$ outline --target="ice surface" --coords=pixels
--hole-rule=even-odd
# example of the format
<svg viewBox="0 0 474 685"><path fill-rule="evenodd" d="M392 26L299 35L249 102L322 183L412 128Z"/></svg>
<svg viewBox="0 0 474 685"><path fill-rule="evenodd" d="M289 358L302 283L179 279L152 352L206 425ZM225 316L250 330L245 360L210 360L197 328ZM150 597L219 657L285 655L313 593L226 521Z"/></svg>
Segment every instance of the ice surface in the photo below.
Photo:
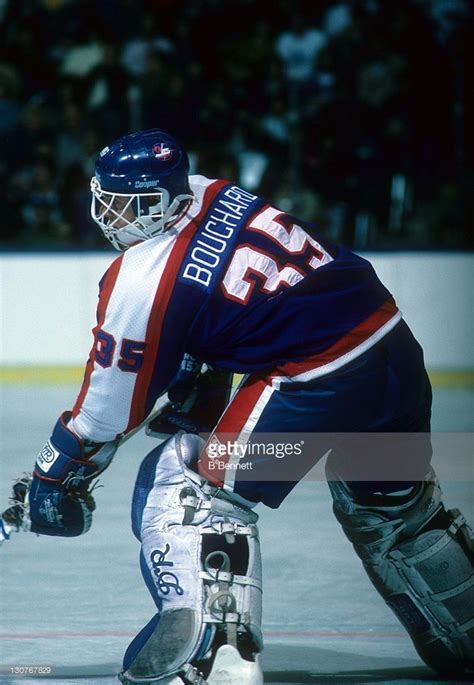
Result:
<svg viewBox="0 0 474 685"><path fill-rule="evenodd" d="M29 534L14 535L1 549L0 683L35 685L41 683L117 684L115 676L128 643L154 613L154 606L142 580L138 565L139 546L130 529L130 501L137 469L143 457L155 445L153 439L139 433L123 446L101 480L104 487L96 491L97 509L91 531L83 537L70 539L39 537ZM403 629L373 589L332 514L327 484L323 482L301 482L277 511L259 508L264 568L264 632L267 644L263 656L266 683L440 683L421 662ZM60 412L70 407L78 388L71 386L7 386L2 390L0 425L2 439L0 501L5 506L13 479L30 468ZM433 428L440 431L473 431L473 390L436 390L435 396ZM473 482L443 483L447 505L459 507L472 522L474 518ZM51 666L51 677L12 676L11 667Z"/></svg>

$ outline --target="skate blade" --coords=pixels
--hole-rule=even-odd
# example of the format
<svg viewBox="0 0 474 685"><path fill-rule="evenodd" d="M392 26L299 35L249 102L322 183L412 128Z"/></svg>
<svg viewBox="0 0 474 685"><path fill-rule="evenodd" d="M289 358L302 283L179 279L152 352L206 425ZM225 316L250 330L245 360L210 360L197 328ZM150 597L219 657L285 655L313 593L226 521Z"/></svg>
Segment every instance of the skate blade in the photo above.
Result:
<svg viewBox="0 0 474 685"><path fill-rule="evenodd" d="M184 681L178 676L174 675L162 678L150 676L151 677L146 677L130 679L125 677L125 674L121 673L119 677L120 682L126 685L184 685Z"/></svg>
<svg viewBox="0 0 474 685"><path fill-rule="evenodd" d="M217 651L211 673L206 680L208 685L263 685L263 677L258 654L254 663L243 659L235 648L230 645L223 645Z"/></svg>

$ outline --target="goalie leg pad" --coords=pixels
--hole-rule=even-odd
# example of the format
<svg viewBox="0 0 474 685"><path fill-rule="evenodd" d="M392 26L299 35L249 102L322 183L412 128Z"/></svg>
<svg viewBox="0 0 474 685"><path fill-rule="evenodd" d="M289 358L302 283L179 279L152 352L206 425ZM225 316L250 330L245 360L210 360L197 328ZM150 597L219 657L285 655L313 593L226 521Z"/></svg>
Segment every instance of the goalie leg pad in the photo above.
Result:
<svg viewBox="0 0 474 685"><path fill-rule="evenodd" d="M419 482L408 497L394 505L394 497L373 496L363 503L357 503L345 482L338 480L329 457L326 468L328 480L334 504L334 512L346 535L352 543L374 585L409 633L419 654L426 664L438 671L452 673L474 668L474 542L471 530L458 510L445 511L441 499L441 490L433 471L424 482Z"/></svg>
<svg viewBox="0 0 474 685"><path fill-rule="evenodd" d="M200 683L213 682L212 667L214 662L221 664L229 645L235 650L234 659L261 674L255 654L262 649L261 620L262 604L261 565L257 523L258 517L252 510L230 499L201 478L189 466L199 455L205 441L197 436L179 433L161 445L144 460L136 483L132 516L134 532L142 543L142 570L159 612L152 629L143 631L132 643L124 658L124 671L120 676L123 683L168 682ZM264 682L252 675L251 684ZM221 684L233 683L230 677Z"/></svg>

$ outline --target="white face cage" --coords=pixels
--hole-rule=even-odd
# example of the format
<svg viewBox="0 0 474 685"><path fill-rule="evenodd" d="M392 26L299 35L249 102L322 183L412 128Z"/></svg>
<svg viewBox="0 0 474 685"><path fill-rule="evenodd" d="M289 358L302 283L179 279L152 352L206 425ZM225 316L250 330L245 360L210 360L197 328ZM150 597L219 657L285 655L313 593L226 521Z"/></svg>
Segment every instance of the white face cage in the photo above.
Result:
<svg viewBox="0 0 474 685"><path fill-rule="evenodd" d="M162 233L173 225L183 214L189 202L194 197L188 193L176 196L170 204L169 192L163 188L159 188L150 193L130 194L116 193L103 190L97 178L93 177L90 184L92 194L91 215L94 221L99 225L105 236L117 250L122 251L135 244L154 237Z"/></svg>

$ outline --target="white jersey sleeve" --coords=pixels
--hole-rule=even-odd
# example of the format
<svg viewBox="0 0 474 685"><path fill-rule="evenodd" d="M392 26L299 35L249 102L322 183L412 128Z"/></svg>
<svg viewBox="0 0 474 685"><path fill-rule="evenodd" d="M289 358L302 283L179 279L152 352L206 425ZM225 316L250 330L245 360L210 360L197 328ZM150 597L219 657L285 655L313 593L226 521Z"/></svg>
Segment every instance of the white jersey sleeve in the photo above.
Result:
<svg viewBox="0 0 474 685"><path fill-rule="evenodd" d="M176 233L169 233L136 246L116 259L101 280L96 326L93 330L94 342L87 364L83 384L73 410L73 417L70 426L80 437L99 442L109 441L131 430L147 416L158 396L164 391L179 367L183 353L178 340L174 347L176 355L167 355L166 364L161 363L158 371L155 366L167 306L168 280L167 271L176 241Z"/></svg>

